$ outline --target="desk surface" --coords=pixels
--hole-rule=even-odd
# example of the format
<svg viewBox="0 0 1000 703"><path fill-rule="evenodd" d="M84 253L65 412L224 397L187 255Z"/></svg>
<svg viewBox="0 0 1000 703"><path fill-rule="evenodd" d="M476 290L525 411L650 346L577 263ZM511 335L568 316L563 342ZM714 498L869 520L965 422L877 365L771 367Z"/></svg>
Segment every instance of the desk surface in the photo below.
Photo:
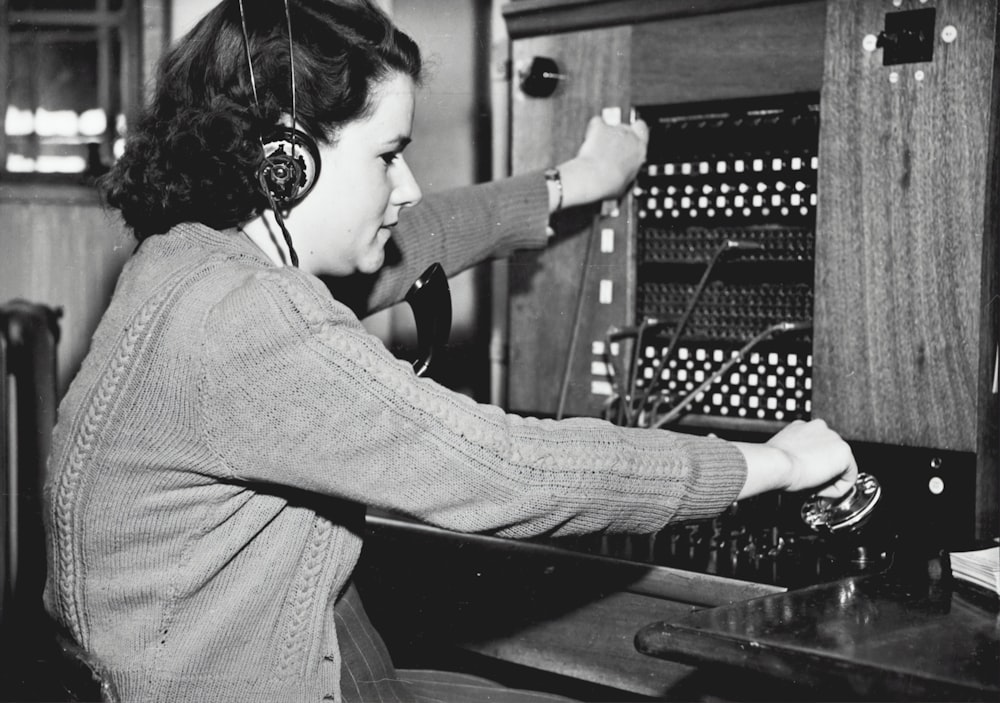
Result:
<svg viewBox="0 0 1000 703"><path fill-rule="evenodd" d="M946 558L935 558L881 574L851 578L692 613L681 621L652 623L636 635L636 648L651 656L691 663L714 663L745 668L830 692L833 698L845 695L859 698L925 700L1000 700L1000 621L995 600L952 579Z"/></svg>

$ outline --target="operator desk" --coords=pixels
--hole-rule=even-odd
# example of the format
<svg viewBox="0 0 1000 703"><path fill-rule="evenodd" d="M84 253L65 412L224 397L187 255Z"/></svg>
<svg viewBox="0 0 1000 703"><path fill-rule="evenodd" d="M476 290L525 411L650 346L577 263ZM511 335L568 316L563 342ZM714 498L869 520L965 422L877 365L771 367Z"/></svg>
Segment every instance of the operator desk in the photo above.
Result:
<svg viewBox="0 0 1000 703"><path fill-rule="evenodd" d="M659 622L643 628L635 637L638 650L656 658L739 667L804 684L834 698L860 698L886 700L1000 700L1000 668L998 662L1000 625L996 597L951 577L947 555L929 558L903 558L901 563L879 574L857 576L697 612L677 622Z"/></svg>
<svg viewBox="0 0 1000 703"><path fill-rule="evenodd" d="M896 555L891 565L865 574L789 588L588 554L552 546L453 533L389 516L371 515L358 583L370 615L388 642L398 666L473 669L484 661L511 664L521 673L505 683L543 687L555 680L550 689L586 700L967 700L1000 700L998 657L1000 628L995 601L952 581L947 555ZM573 690L573 682L585 682L591 689Z"/></svg>

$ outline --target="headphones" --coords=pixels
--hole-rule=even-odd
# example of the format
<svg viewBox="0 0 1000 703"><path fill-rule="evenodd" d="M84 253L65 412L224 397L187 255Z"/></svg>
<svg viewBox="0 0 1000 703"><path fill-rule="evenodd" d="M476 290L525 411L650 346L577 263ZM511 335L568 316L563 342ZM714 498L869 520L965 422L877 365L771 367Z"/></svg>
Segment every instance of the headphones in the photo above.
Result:
<svg viewBox="0 0 1000 703"><path fill-rule="evenodd" d="M258 188L267 199L285 239L292 265L298 267L298 257L293 246L290 235L284 223L284 218L293 207L304 199L316 184L321 165L320 153L316 142L311 136L296 128L278 125L261 138L262 159L256 173ZM296 125L296 94L294 64L294 45L292 39L289 0L284 0L289 46L289 61L291 96L291 122ZM259 107L259 103L243 0L239 0L240 15L254 104Z"/></svg>
<svg viewBox="0 0 1000 703"><path fill-rule="evenodd" d="M272 204L276 212L286 213L295 205L306 197L316 183L320 171L321 163L318 147L314 139L304 132L298 129L281 126L276 128L262 140L263 158L256 172L259 188Z"/></svg>

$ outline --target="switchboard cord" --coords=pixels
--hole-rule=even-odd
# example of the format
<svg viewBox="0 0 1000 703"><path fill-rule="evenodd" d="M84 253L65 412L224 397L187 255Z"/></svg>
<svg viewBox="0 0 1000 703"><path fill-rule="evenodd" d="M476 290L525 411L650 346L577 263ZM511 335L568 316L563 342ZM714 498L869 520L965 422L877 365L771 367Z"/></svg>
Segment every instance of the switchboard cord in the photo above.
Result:
<svg viewBox="0 0 1000 703"><path fill-rule="evenodd" d="M662 416L650 421L649 426L655 428L661 428L673 421L708 388L722 377L736 364L761 343L775 336L795 332L810 331L813 325L809 322L799 322L783 322L772 325L754 337L724 363L703 382L678 402Z"/></svg>
<svg viewBox="0 0 1000 703"><path fill-rule="evenodd" d="M762 244L743 240L727 239L715 250L704 271L682 315L670 337L668 344L654 365L655 370L662 371L673 357L682 336L686 330L691 317L701 300L705 290L717 266L724 257L733 252L756 251L763 249ZM637 426L644 408L660 385L661 373L655 373L634 408L630 408L629 426ZM642 338L644 330L641 325L634 350L629 392L630 396L629 405L633 405L631 398L638 394L637 383L637 372L638 362L641 355Z"/></svg>
<svg viewBox="0 0 1000 703"><path fill-rule="evenodd" d="M569 347L567 351L564 372L560 387L560 391L555 418L558 420L563 419L570 380L572 375L574 357L579 338L583 314L585 307L585 296L589 279L589 271L592 252L597 242L597 233L599 229L596 220L591 224L590 232L587 239L584 262L577 294L577 304L574 316Z"/></svg>
<svg viewBox="0 0 1000 703"><path fill-rule="evenodd" d="M632 401L632 389L634 385L634 370L637 364L637 358L634 354L635 349L641 344L643 329L648 329L654 326L661 327L668 324L648 317L640 327L611 327L605 335L604 344L604 356L607 362L609 376L614 386L615 392L605 404L605 419L612 420L607 410L616 404L617 411L613 420L616 424L630 425L632 408L626 405ZM633 346L629 351L631 366L623 369L618 366L618 355L614 351L619 342L632 339Z"/></svg>
<svg viewBox="0 0 1000 703"><path fill-rule="evenodd" d="M626 373L622 373L622 378L628 382L619 385L619 395L622 400L620 405L621 409L622 423L628 426L635 426L634 419L636 413L641 411L641 405L637 406L634 403L638 379L638 365L646 334L655 331L668 327L671 323L653 318L645 318L638 327L617 331L616 337L624 338L629 337L633 338L633 346L630 352L630 362ZM608 340L610 346L611 336Z"/></svg>
<svg viewBox="0 0 1000 703"><path fill-rule="evenodd" d="M603 418L618 424L623 424L625 415L624 404L624 399L628 389L624 383L626 376L626 370L619 368L617 356L614 352L616 345L625 339L636 336L635 328L623 328L611 327L606 334L604 341L604 357L607 363L608 374L615 391L603 405ZM611 415L614 409L614 416Z"/></svg>

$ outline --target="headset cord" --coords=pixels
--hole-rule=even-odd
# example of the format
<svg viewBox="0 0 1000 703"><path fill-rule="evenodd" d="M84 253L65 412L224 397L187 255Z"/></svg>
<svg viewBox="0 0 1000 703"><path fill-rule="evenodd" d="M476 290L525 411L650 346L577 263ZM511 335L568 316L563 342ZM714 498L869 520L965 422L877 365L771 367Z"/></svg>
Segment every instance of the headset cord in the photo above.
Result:
<svg viewBox="0 0 1000 703"><path fill-rule="evenodd" d="M290 233L287 228L284 221L284 217L273 195L270 190L266 181L266 174L262 171L259 175L259 181L261 189L265 194L267 198L272 211L281 231L288 250L289 258L291 265L297 268L299 265L299 260L293 245Z"/></svg>

